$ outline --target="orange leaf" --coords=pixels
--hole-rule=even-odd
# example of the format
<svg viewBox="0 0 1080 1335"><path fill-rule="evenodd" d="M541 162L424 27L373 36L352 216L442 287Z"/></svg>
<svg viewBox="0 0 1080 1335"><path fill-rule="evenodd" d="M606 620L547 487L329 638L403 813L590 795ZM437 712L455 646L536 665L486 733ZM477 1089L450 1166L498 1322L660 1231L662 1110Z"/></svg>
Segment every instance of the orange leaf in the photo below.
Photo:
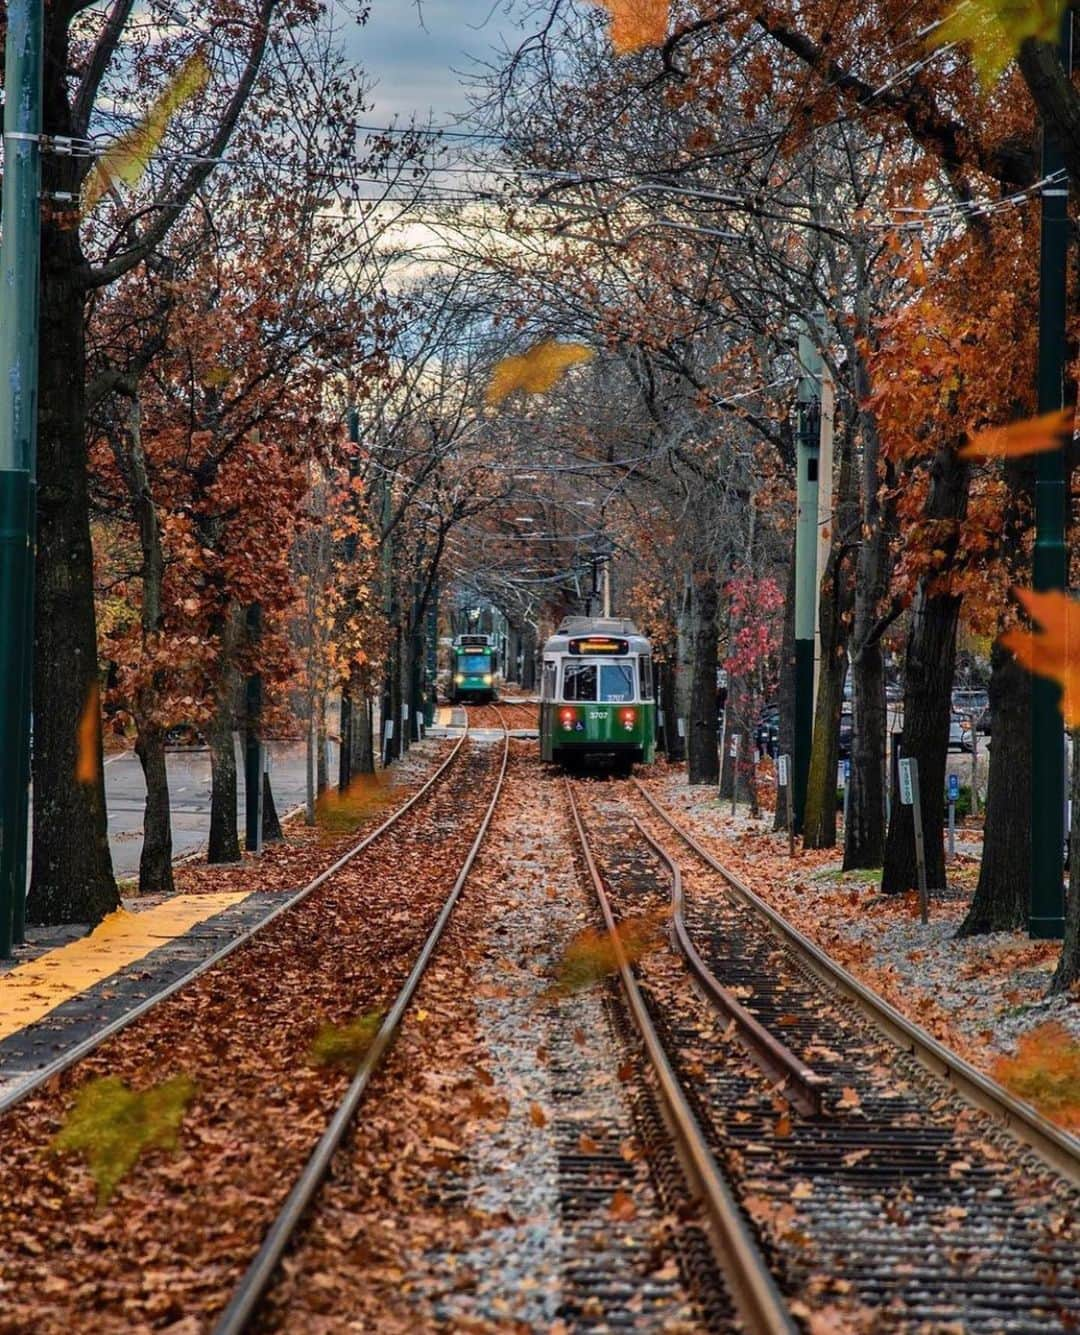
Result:
<svg viewBox="0 0 1080 1335"><path fill-rule="evenodd" d="M534 1102L530 1108L530 1117L535 1127L541 1128L545 1127L549 1120L548 1114L540 1105Z"/></svg>
<svg viewBox="0 0 1080 1335"><path fill-rule="evenodd" d="M620 1188L613 1194L608 1213L612 1219L622 1222L630 1222L636 1217L637 1211L635 1203L629 1193Z"/></svg>
<svg viewBox="0 0 1080 1335"><path fill-rule="evenodd" d="M1059 449L1063 446L1065 438L1073 433L1074 409L1066 408L998 427L994 427L974 434L959 453L961 458L986 457L1016 457Z"/></svg>
<svg viewBox="0 0 1080 1335"><path fill-rule="evenodd" d="M840 1098L837 1102L837 1107L847 1110L853 1110L861 1107L861 1100L856 1090L850 1087L844 1087Z"/></svg>
<svg viewBox="0 0 1080 1335"><path fill-rule="evenodd" d="M486 400L489 405L496 406L512 393L519 390L531 394L542 393L551 388L571 365L591 360L595 355L594 350L580 343L563 343L546 339L522 355L504 358L495 366L486 394Z"/></svg>
<svg viewBox="0 0 1080 1335"><path fill-rule="evenodd" d="M83 784L93 784L97 781L100 728L100 709L98 684L95 680L90 685L78 726L77 737L76 781Z"/></svg>
<svg viewBox="0 0 1080 1335"><path fill-rule="evenodd" d="M1059 591L1040 592L1015 589L1016 596L1033 621L1042 628L1041 633L1015 629L1002 634L1000 642L1031 672L1057 681L1063 688L1061 705L1066 725L1071 729L1080 726L1080 602Z"/></svg>
<svg viewBox="0 0 1080 1335"><path fill-rule="evenodd" d="M620 55L632 53L645 47L662 45L667 35L669 9L667 0L596 0L610 13L610 35L615 52Z"/></svg>

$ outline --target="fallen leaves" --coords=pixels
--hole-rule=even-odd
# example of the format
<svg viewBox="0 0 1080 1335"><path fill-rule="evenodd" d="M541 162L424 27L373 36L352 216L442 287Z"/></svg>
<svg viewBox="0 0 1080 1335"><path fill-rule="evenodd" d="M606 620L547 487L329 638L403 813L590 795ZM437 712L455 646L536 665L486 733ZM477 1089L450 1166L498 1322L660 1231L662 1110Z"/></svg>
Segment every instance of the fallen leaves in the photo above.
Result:
<svg viewBox="0 0 1080 1335"><path fill-rule="evenodd" d="M1069 1129L1080 1130L1080 1043L1060 1022L1052 1021L1029 1031L1020 1038L1015 1055L999 1059L993 1069L994 1076L1011 1091L1031 1103L1042 1113Z"/></svg>
<svg viewBox="0 0 1080 1335"><path fill-rule="evenodd" d="M630 1222L637 1217L637 1207L631 1195L621 1188L615 1191L608 1209L609 1218L618 1222Z"/></svg>
<svg viewBox="0 0 1080 1335"><path fill-rule="evenodd" d="M187 1075L178 1075L160 1084L138 1092L130 1090L119 1077L111 1076L93 1080L82 1087L61 1131L56 1135L50 1147L51 1154L82 1153L97 1186L97 1202L100 1207L109 1200L119 1183L145 1151L155 1148L174 1149L187 1106L195 1091L195 1083Z"/></svg>
<svg viewBox="0 0 1080 1335"><path fill-rule="evenodd" d="M1016 628L1004 633L999 640L1030 672L1058 681L1062 688L1061 706L1066 726L1071 729L1080 726L1080 602L1059 591L1037 592L1033 590L1015 589L1015 594L1029 616L1042 630L1033 632Z"/></svg>
<svg viewBox="0 0 1080 1335"><path fill-rule="evenodd" d="M539 394L551 389L571 366L591 360L595 355L594 350L581 343L544 340L524 354L502 358L495 367L485 396L489 406L498 406L512 393L519 391L530 394Z"/></svg>

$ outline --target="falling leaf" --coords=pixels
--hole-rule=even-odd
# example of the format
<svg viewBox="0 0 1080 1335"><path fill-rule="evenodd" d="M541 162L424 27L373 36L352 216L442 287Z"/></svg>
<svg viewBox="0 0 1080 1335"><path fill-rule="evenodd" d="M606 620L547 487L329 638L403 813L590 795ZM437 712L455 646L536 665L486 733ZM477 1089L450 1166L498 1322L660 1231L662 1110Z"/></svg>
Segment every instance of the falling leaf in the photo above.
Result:
<svg viewBox="0 0 1080 1335"><path fill-rule="evenodd" d="M1072 434L1074 419L1073 409L1067 408L976 433L959 452L961 458L986 457L1004 458L1021 456L1060 449L1066 437Z"/></svg>
<svg viewBox="0 0 1080 1335"><path fill-rule="evenodd" d="M927 43L933 48L955 43L969 45L973 64L984 88L993 86L1028 37L1054 44L1058 39L1066 0L963 0L931 34Z"/></svg>
<svg viewBox="0 0 1080 1335"><path fill-rule="evenodd" d="M861 1100L859 1095L855 1089L850 1087L843 1087L841 1096L837 1102L837 1107L846 1110L853 1110L858 1109L861 1105Z"/></svg>
<svg viewBox="0 0 1080 1335"><path fill-rule="evenodd" d="M586 1133L582 1132L579 1137L578 1148L580 1153L584 1155L597 1155L600 1151L600 1144L594 1139Z"/></svg>
<svg viewBox="0 0 1080 1335"><path fill-rule="evenodd" d="M323 1025L309 1049L309 1059L314 1065L338 1067L353 1075L358 1068L377 1034L383 1018L383 1011L377 1009L360 1016L341 1027L330 1023Z"/></svg>
<svg viewBox="0 0 1080 1335"><path fill-rule="evenodd" d="M589 928L575 936L567 946L560 961L557 979L551 991L558 996L565 996L585 989L617 972L618 962L616 946L609 932ZM663 912L625 919L617 927L619 941L628 960L631 964L662 942L662 923L669 915L668 910Z"/></svg>
<svg viewBox="0 0 1080 1335"><path fill-rule="evenodd" d="M89 687L77 731L76 782L92 786L97 780L98 772L98 758L100 742L100 702L98 685L95 680Z"/></svg>
<svg viewBox="0 0 1080 1335"><path fill-rule="evenodd" d="M209 80L210 70L203 56L197 52L183 64L154 103L145 119L107 148L97 161L84 182L81 203L82 216L86 217L96 206L107 190L121 181L133 188L140 180L153 154L161 143L172 117L179 108L205 87Z"/></svg>
<svg viewBox="0 0 1080 1335"><path fill-rule="evenodd" d="M1080 726L1080 602L1059 591L1040 592L1015 589L1016 596L1031 618L1042 630L1037 632L1015 629L1005 632L1000 639L1002 646L1012 652L1016 659L1031 672L1057 681L1063 688L1061 706L1066 725L1071 729Z"/></svg>
<svg viewBox="0 0 1080 1335"><path fill-rule="evenodd" d="M650 46L660 46L666 40L669 16L669 0L595 0L609 12L610 35L614 51L620 55L629 54Z"/></svg>
<svg viewBox="0 0 1080 1335"><path fill-rule="evenodd" d="M636 1218L637 1208L631 1195L621 1188L615 1191L609 1206L608 1214L611 1219L621 1222L629 1222Z"/></svg>
<svg viewBox="0 0 1080 1335"><path fill-rule="evenodd" d="M847 1167L853 1167L870 1156L871 1152L870 1148L864 1148L846 1153L842 1158L843 1165Z"/></svg>
<svg viewBox="0 0 1080 1335"><path fill-rule="evenodd" d="M773 1128L773 1135L777 1138L786 1138L790 1137L792 1130L792 1125L790 1116L784 1112L776 1121Z"/></svg>
<svg viewBox="0 0 1080 1335"><path fill-rule="evenodd" d="M138 1092L130 1090L119 1077L106 1077L92 1081L82 1087L62 1129L51 1142L50 1151L55 1154L69 1152L82 1153L98 1188L98 1206L105 1204L144 1151L154 1148L174 1149L186 1108L195 1091L195 1084L187 1075L178 1075L160 1084Z"/></svg>
<svg viewBox="0 0 1080 1335"><path fill-rule="evenodd" d="M544 1108L534 1101L530 1107L530 1118L534 1126L538 1128L542 1128L546 1126L550 1120L548 1115Z"/></svg>
<svg viewBox="0 0 1080 1335"><path fill-rule="evenodd" d="M594 350L580 343L545 340L524 354L505 358L499 361L494 369L486 394L486 400L489 405L496 406L512 393L518 390L533 394L545 392L553 386L570 366L591 360L595 355Z"/></svg>
<svg viewBox="0 0 1080 1335"><path fill-rule="evenodd" d="M801 1200L810 1198L813 1194L813 1187L812 1183L806 1180L800 1180L793 1185L790 1194L793 1200Z"/></svg>
<svg viewBox="0 0 1080 1335"><path fill-rule="evenodd" d="M1080 1130L1080 1041L1059 1022L1053 1021L1037 1026L1019 1038L1015 1055L1002 1057L996 1062L992 1073L997 1080L1046 1115L1070 1130Z"/></svg>

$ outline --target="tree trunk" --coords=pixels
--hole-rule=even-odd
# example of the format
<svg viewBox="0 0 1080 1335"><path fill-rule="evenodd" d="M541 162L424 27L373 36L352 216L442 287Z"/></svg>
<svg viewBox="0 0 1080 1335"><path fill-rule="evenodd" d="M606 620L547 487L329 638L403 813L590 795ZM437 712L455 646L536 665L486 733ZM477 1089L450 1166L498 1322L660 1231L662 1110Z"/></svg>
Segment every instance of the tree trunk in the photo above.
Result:
<svg viewBox="0 0 1080 1335"><path fill-rule="evenodd" d="M687 744L688 764L688 782L692 784L716 784L719 776L716 726L717 620L719 593L715 574L707 573L697 583L693 592L691 619L693 643L692 675Z"/></svg>
<svg viewBox="0 0 1080 1335"><path fill-rule="evenodd" d="M837 778L839 754L839 727L843 696L843 685L847 667L846 649L842 643L831 653L822 652L813 730L813 742L808 776L803 831L803 847L808 848L830 848L835 845L837 832L836 811ZM834 617L825 613L823 600L821 621L831 623Z"/></svg>
<svg viewBox="0 0 1080 1335"><path fill-rule="evenodd" d="M1061 954L1049 988L1050 994L1064 993L1080 982L1080 729L1072 733L1071 795L1072 803L1072 816L1069 837L1069 883L1066 903L1065 932ZM996 721L994 727L996 749Z"/></svg>
<svg viewBox="0 0 1080 1335"><path fill-rule="evenodd" d="M887 596L890 567L889 532L879 498L880 439L873 410L857 409L857 427L862 443L859 494L862 536L856 559L851 657L853 700L851 756L843 868L847 870L882 867L885 841L885 753L887 713L884 691L884 664L881 646L883 604ZM847 349L854 366L856 399L861 403L869 397L872 385L858 341L852 339ZM869 315L859 302L860 333L869 334Z"/></svg>
<svg viewBox="0 0 1080 1335"><path fill-rule="evenodd" d="M282 842L284 837L275 803L269 774L264 771L263 778L262 827L262 835L264 843Z"/></svg>
<svg viewBox="0 0 1080 1335"><path fill-rule="evenodd" d="M1031 823L1026 807L1030 800L1032 776L1031 733L1031 678L1015 659L995 643L992 651L989 696L993 730L980 875L973 900L956 935L963 937L1026 926L1030 900Z"/></svg>
<svg viewBox="0 0 1080 1335"><path fill-rule="evenodd" d="M668 753L671 759L681 761L686 758L686 732L691 704L692 660L692 585L688 580L684 586L676 621L676 650L672 665L674 710L669 722L672 738Z"/></svg>
<svg viewBox="0 0 1080 1335"><path fill-rule="evenodd" d="M320 796L327 791L329 783L327 757L326 691L318 690L316 697L317 723L317 792Z"/></svg>
<svg viewBox="0 0 1080 1335"><path fill-rule="evenodd" d="M353 745L352 738L353 729L352 677L351 671L349 676L343 679L340 688L340 701L338 789L341 794L347 792L352 778Z"/></svg>
<svg viewBox="0 0 1080 1335"><path fill-rule="evenodd" d="M85 380L84 293L76 277L83 264L77 228L46 215L42 228L38 442L37 547L35 574L35 621L32 880L26 907L27 920L34 923L96 922L119 905L108 841L99 714L91 703L99 688L85 433ZM63 76L66 58L58 74L46 59L46 126L60 133L69 119ZM67 21L49 22L48 43ZM83 754L80 761L80 724L85 714L87 726L81 730Z"/></svg>
<svg viewBox="0 0 1080 1335"><path fill-rule="evenodd" d="M792 756L794 735L795 687L795 573L794 546L792 545L788 569L782 632L778 693L778 722L777 755ZM778 788L773 829L779 831L787 829L787 810L786 795Z"/></svg>
<svg viewBox="0 0 1080 1335"><path fill-rule="evenodd" d="M236 753L233 731L233 701L235 696L236 674L233 669L226 669L225 678L208 731L212 773L211 815L207 861L211 864L233 863L241 860L237 818L238 784Z"/></svg>
<svg viewBox="0 0 1080 1335"><path fill-rule="evenodd" d="M170 808L170 804L163 730L159 726L145 724L139 727L135 748L143 770L147 790L144 809L143 838L139 869L139 894L174 894Z"/></svg>
<svg viewBox="0 0 1080 1335"><path fill-rule="evenodd" d="M945 887L943 798L957 630L961 599L946 587L935 593L932 586L946 575L932 573L921 580L913 608L905 661L904 725L901 744L903 757L916 759L918 768L928 887ZM959 525L966 508L969 468L958 456L953 442L948 440L936 454L932 465L930 490L925 509L925 527L941 538L933 544L942 551L937 571L948 572L956 555ZM887 837L882 882L883 894L903 893L917 884L912 810L900 803L894 803Z"/></svg>
<svg viewBox="0 0 1080 1335"><path fill-rule="evenodd" d="M352 737L353 753L351 767L353 775L375 773L375 763L373 737L373 701L357 668L353 686L353 722Z"/></svg>

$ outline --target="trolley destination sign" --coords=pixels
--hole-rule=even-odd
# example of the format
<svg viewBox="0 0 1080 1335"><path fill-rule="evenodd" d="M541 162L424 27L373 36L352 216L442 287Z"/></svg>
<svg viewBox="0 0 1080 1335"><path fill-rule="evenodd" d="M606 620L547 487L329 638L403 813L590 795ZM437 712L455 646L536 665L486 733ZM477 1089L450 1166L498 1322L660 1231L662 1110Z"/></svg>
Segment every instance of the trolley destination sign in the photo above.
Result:
<svg viewBox="0 0 1080 1335"><path fill-rule="evenodd" d="M627 655L629 651L629 641L624 638L600 636L588 636L584 637L571 638L568 643L568 653L572 655L584 656L599 655Z"/></svg>

